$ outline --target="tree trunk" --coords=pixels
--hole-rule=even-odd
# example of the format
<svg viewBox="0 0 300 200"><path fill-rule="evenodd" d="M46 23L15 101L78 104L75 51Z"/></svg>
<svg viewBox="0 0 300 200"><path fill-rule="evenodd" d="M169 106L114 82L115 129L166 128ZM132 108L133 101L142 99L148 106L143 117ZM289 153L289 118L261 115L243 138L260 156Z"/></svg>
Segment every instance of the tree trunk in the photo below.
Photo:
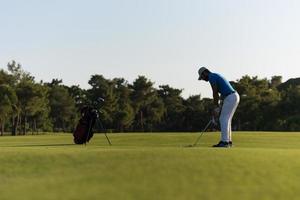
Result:
<svg viewBox="0 0 300 200"><path fill-rule="evenodd" d="M34 135L34 120L32 118L31 127L31 134Z"/></svg>
<svg viewBox="0 0 300 200"><path fill-rule="evenodd" d="M19 115L15 116L13 116L12 119L12 136L16 136L17 132L18 125L19 119Z"/></svg>
<svg viewBox="0 0 300 200"><path fill-rule="evenodd" d="M0 132L1 131L0 135L1 134L2 137L3 135L3 131L4 133L3 129L4 123L3 124L2 120L0 120L1 128Z"/></svg>
<svg viewBox="0 0 300 200"><path fill-rule="evenodd" d="M124 131L124 126L125 125L121 124L121 130L120 130L122 134Z"/></svg>
<svg viewBox="0 0 300 200"><path fill-rule="evenodd" d="M144 128L143 115L143 111L140 111L140 120L142 131L143 132L144 132Z"/></svg>
<svg viewBox="0 0 300 200"><path fill-rule="evenodd" d="M119 123L118 131L121 133L123 133L124 129L124 127L123 123Z"/></svg>
<svg viewBox="0 0 300 200"><path fill-rule="evenodd" d="M25 114L24 119L23 131L23 135L26 135L26 126L27 120L27 116Z"/></svg>
<svg viewBox="0 0 300 200"><path fill-rule="evenodd" d="M18 115L18 124L17 128L18 130L18 134L21 135L22 129L22 116L20 115Z"/></svg>
<svg viewBox="0 0 300 200"><path fill-rule="evenodd" d="M37 128L36 118L35 120L34 118L33 124L34 132L37 134L38 133Z"/></svg>
<svg viewBox="0 0 300 200"><path fill-rule="evenodd" d="M63 119L62 121L62 129L64 133L65 131L65 123Z"/></svg>
<svg viewBox="0 0 300 200"><path fill-rule="evenodd" d="M5 120L2 121L1 130L1 135L3 135L5 130Z"/></svg>
<svg viewBox="0 0 300 200"><path fill-rule="evenodd" d="M15 136L15 132L16 134L15 129L15 118L16 117L12 116L11 121L12 125L11 130L11 135L14 136Z"/></svg>

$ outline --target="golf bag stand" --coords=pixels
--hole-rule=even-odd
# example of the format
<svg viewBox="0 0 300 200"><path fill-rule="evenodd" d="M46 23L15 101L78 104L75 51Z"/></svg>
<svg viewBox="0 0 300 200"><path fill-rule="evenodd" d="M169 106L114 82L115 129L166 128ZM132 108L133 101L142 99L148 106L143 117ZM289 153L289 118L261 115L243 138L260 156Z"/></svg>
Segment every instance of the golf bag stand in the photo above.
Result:
<svg viewBox="0 0 300 200"><path fill-rule="evenodd" d="M106 132L103 128L103 126L99 118L99 111L96 109L90 106L84 106L81 110L81 117L77 126L73 134L75 144L85 144L90 141L90 140L93 136L94 132L93 133L93 128L97 120L98 122L103 130L104 130L106 138L110 146L112 144L106 134Z"/></svg>
<svg viewBox="0 0 300 200"><path fill-rule="evenodd" d="M111 147L112 144L110 140L107 135L107 131L104 127L99 117L99 115L96 120L97 120L97 122L100 127L104 132L105 137L106 137L108 143Z"/></svg>

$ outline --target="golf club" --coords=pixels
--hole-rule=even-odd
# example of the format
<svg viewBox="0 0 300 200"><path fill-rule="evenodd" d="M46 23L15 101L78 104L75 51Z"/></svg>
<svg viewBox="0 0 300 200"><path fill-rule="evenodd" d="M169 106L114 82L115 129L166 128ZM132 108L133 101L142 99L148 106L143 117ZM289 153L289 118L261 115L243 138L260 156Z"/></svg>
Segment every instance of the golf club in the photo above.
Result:
<svg viewBox="0 0 300 200"><path fill-rule="evenodd" d="M209 121L205 127L202 131L200 135L192 145L188 145L184 147L195 147L201 138L204 133L211 124L212 123L214 123L214 118L213 118L210 120Z"/></svg>

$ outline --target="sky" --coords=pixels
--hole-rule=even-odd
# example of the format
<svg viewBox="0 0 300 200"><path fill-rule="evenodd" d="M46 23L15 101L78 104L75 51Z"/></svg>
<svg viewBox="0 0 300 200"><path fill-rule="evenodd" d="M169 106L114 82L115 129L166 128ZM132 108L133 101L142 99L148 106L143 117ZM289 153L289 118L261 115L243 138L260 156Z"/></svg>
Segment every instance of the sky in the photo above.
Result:
<svg viewBox="0 0 300 200"><path fill-rule="evenodd" d="M109 79L123 77L131 83L140 75L144 75L158 86L168 84L172 87L182 89L184 98L201 93L201 97L211 97L212 93L209 84L198 80L198 68L204 66L215 72L220 73L229 80L235 81L247 75L270 79L273 75L282 75L284 82L290 78L300 77L300 1L296 0L42 0L0 0L0 67L6 70L8 61L15 60L21 64L24 70L29 72L39 81L49 82L54 78L62 79L65 85L78 85L83 88L89 88L88 81L92 75L100 74Z"/></svg>

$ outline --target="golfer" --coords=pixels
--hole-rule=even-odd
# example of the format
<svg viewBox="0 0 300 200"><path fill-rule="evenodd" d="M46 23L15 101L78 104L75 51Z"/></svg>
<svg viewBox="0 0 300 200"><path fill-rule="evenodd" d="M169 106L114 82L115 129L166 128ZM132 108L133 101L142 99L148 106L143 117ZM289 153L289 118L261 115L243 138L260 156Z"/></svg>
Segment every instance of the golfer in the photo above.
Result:
<svg viewBox="0 0 300 200"><path fill-rule="evenodd" d="M219 143L212 147L232 147L232 131L231 126L232 118L234 114L239 103L240 98L239 95L225 78L219 74L211 72L205 67L201 67L198 71L199 76L198 80L203 80L210 83L213 93L214 106L213 115L215 117L219 117L220 124L221 128L221 139ZM220 100L222 100L222 106L220 106Z"/></svg>

